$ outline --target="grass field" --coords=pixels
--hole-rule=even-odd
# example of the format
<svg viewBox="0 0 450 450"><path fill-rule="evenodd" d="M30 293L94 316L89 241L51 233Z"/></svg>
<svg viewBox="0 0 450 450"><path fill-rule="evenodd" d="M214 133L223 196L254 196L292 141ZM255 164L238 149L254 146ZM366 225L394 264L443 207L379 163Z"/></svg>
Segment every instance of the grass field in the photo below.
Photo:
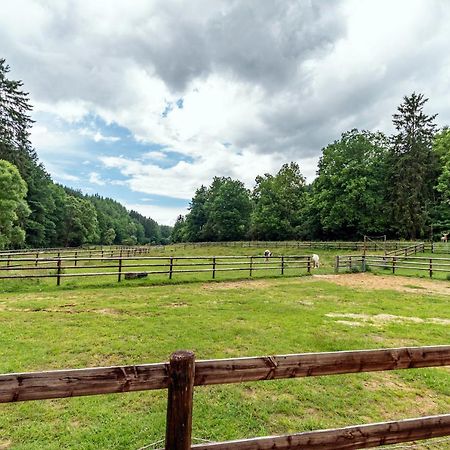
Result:
<svg viewBox="0 0 450 450"><path fill-rule="evenodd" d="M0 280L0 292L32 291L54 289L70 289L82 287L105 287L117 285L117 275L106 276L62 278L60 287L56 287L56 278L9 280ZM262 256L266 247L252 248L213 246L192 248L192 247L183 248L179 246L167 246L165 247L152 249L148 256L160 256L168 259L159 262L151 261L146 263L168 264L170 257L204 256L210 258L214 256ZM122 284L135 286L194 281L202 281L211 280L212 276L211 271L202 273L177 273L177 269L184 269L178 263L195 264L196 260L175 261L173 279L169 282L167 274L151 274L146 279L127 281L122 278ZM342 254L343 250L299 249L291 247L273 249L273 256L290 255L311 255L317 252L320 256L321 268L313 273L333 273L336 255ZM100 262L78 261L78 269L64 269L63 273L116 272L118 260ZM260 258L254 262L260 267L269 266L277 266L272 270L254 270L251 278L260 278L275 277L280 275L280 259L274 259L267 264ZM250 273L246 270L233 272L216 272L216 280L228 280L248 278ZM124 273L128 271L151 270L148 266L140 269L138 264L144 263L138 259L124 262ZM290 269L288 263L284 276L293 276L306 275L306 268ZM1 271L0 275L29 274L34 271ZM199 265L190 268L211 269L211 260L208 265ZM92 268L93 264L104 266L112 265L116 267ZM347 254L357 255L361 252L343 251ZM29 264L34 266L33 262L22 263L13 261L12 264ZM168 270L167 267L156 267L152 270ZM240 261L242 266L248 263L248 259ZM220 267L233 267L230 265L226 266L226 261L222 261L225 265ZM51 262L52 267L56 267L56 262ZM64 262L63 267L67 264L74 264ZM52 273L57 273L53 268Z"/></svg>
<svg viewBox="0 0 450 450"><path fill-rule="evenodd" d="M157 285L157 280L105 284L100 288L89 278L91 284L72 286L67 282L59 289L45 283L8 286L16 292L0 292L0 347L2 351L0 369L2 373L64 368L157 362L167 360L171 352L178 349L194 349L198 359L403 346L448 344L450 336L450 316L448 282L432 281L424 287L412 278L375 276L371 274L329 276L336 252L322 252L322 276L274 278L215 282L194 281L190 283ZM196 388L193 437L211 440L221 440L290 432L444 413L450 411L450 371L446 368L439 368L253 383ZM142 392L0 405L0 449L36 450L41 449L138 449L164 437L166 391ZM222 251L235 254L238 248L226 249Z"/></svg>

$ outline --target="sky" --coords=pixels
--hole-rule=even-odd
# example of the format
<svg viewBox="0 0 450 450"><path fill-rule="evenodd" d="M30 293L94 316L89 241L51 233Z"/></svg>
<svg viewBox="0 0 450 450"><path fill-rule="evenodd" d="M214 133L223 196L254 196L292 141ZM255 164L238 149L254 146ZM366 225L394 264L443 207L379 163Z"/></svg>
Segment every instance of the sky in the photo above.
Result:
<svg viewBox="0 0 450 450"><path fill-rule="evenodd" d="M352 128L393 132L391 118L404 95L419 91L429 98L427 113L438 113L438 126L450 125L450 3L446 0L239 0L94 0L2 0L0 18L0 54L11 67L10 78L22 80L34 107L31 141L44 165L55 181L86 192L110 197L164 224L172 225L179 214L185 214L197 187L210 184L214 176L229 176L252 188L256 175L276 173L284 162L296 161L309 182L314 179L321 149Z"/></svg>

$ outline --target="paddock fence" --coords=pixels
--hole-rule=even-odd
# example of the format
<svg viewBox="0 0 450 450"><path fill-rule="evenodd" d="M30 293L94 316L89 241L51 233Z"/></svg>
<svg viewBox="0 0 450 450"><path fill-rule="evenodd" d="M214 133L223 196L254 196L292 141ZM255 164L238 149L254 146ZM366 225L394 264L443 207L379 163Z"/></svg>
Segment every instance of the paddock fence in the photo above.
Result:
<svg viewBox="0 0 450 450"><path fill-rule="evenodd" d="M379 268L390 271L394 274L400 269L405 269L411 271L423 271L428 272L429 277L432 278L434 273L438 272L450 274L450 258L434 257L430 258L426 257L413 256L381 255L369 255L363 256L347 255L345 256L336 256L335 263L335 272L346 271L360 271L365 272L372 267Z"/></svg>
<svg viewBox="0 0 450 450"><path fill-rule="evenodd" d="M169 362L153 364L75 369L25 373L0 374L0 403L50 399L102 394L164 389L168 390L165 450L245 450L356 449L421 440L450 435L450 414L446 414L402 420L277 436L261 437L223 442L192 445L192 420L194 387L200 386L330 375L446 366L450 365L450 345L426 347L409 347L386 349L297 354L196 361L193 352L179 351L172 354Z"/></svg>
<svg viewBox="0 0 450 450"><path fill-rule="evenodd" d="M64 248L33 249L0 251L0 263L3 261L10 261L22 256L25 257L46 258L59 257L72 257L76 259L79 257L87 257L91 258L97 256L102 258L107 257L114 257L123 256L127 257L147 254L156 247L144 246L132 246L128 247L122 246L115 246L113 247L105 247L83 248L84 247L72 248L68 247Z"/></svg>
<svg viewBox="0 0 450 450"><path fill-rule="evenodd" d="M225 247L260 248L264 247L269 249L276 248L288 248L326 250L345 250L364 251L362 250L373 251L396 250L411 246L413 243L409 241L387 241L382 243L375 241L370 241L366 242L360 241L229 241L225 242L199 242L177 243L172 245L181 248L196 248L220 246Z"/></svg>
<svg viewBox="0 0 450 450"><path fill-rule="evenodd" d="M392 250L385 253L386 256L390 255L393 256L402 255L406 256L414 254L414 255L420 252L425 253L425 244L423 243L417 243L419 244L414 244L404 248Z"/></svg>
<svg viewBox="0 0 450 450"><path fill-rule="evenodd" d="M55 278L59 287L63 278L111 276L117 277L118 283L124 279L142 278L151 275L167 275L170 280L177 274L198 273L211 273L212 280L216 278L216 274L220 272L243 272L251 277L256 271L270 271L282 275L291 275L298 274L298 269L302 269L307 273L311 272L312 264L311 255L293 255L265 257L261 256L172 256L168 257L148 256L113 257L109 256L99 257L75 257L31 258L17 258L0 261L0 279L51 278Z"/></svg>

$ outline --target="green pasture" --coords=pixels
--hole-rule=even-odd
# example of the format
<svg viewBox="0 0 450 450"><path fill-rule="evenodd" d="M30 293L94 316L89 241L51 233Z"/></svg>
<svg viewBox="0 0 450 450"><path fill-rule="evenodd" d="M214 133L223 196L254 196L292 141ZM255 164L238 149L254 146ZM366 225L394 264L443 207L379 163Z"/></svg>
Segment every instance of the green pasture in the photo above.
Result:
<svg viewBox="0 0 450 450"><path fill-rule="evenodd" d="M122 272L167 271L170 258L174 258L174 273L171 281L167 274L150 274L145 278L137 280L125 280L123 275L121 283L125 285L152 285L157 284L212 280L212 258L217 256L218 268L248 267L249 258L237 260L220 259L220 256L240 256L245 257L252 256L260 258L254 260L254 269L251 278L264 278L281 276L281 266L279 258L274 258L266 262L261 258L266 247L259 248L215 246L195 247L175 245L152 249L147 256L151 257L156 256L166 258L161 261L147 261L140 259L124 260ZM118 275L103 275L88 277L61 277L61 286L57 287L55 278L0 280L0 292L13 292L27 290L32 290L64 289L82 287L111 286L117 285ZM343 250L301 249L290 247L272 249L273 256L291 255L306 256L315 253L319 254L321 266L319 270L315 269L312 273L333 273L336 254L342 254ZM74 265L74 261L63 261L62 266L62 274L68 274L106 272L118 272L118 258L105 257L104 261L77 261L77 269L64 267L68 265ZM56 261L48 263L46 267L52 267L47 271L33 269L34 262L30 261L23 262L11 259L10 265L31 265L30 270L0 271L0 275L11 275L49 273L56 275ZM250 270L228 271L217 270L215 280L229 280L250 278ZM290 268L296 265L306 265L286 260L284 275L294 277L306 275L307 271L306 267L298 268ZM176 260L176 257L206 257L209 261L203 261L192 259ZM193 272L181 273L176 271L189 269L210 269L206 271L198 273ZM356 251L350 252L345 250L345 254L361 254ZM5 261L0 261L0 269L6 265ZM141 264L154 264L150 268ZM180 266L180 264L192 264L192 266ZM45 267L44 263L39 263L39 267ZM91 268L98 264L101 268ZM267 266L274 268L266 270ZM165 267L157 266L162 263Z"/></svg>
<svg viewBox="0 0 450 450"><path fill-rule="evenodd" d="M375 290L340 286L331 278L309 277L259 278L252 280L233 280L227 275L228 281L153 285L150 279L94 286L97 280L91 279L91 284L72 286L64 279L61 289L41 283L28 286L26 290L0 293L0 373L167 361L170 353L178 349L194 349L198 359L407 346L449 344L450 318L449 297L422 289L412 292L402 292L380 288ZM302 431L307 430L446 413L450 411L450 373L447 367L364 374L355 374L292 380L259 382L196 388L195 395L193 437L213 441ZM20 450L93 449L137 449L164 438L166 391L148 391L0 405L0 448ZM321 252L324 264L319 273L330 272L335 252Z"/></svg>

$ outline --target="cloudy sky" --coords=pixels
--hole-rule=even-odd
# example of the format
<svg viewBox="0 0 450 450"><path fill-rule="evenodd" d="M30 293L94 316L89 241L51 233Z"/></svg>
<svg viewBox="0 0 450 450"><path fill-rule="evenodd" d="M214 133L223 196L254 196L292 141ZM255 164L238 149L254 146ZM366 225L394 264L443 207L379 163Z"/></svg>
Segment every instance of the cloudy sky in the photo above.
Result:
<svg viewBox="0 0 450 450"><path fill-rule="evenodd" d="M0 16L0 54L11 67L11 78L22 79L34 105L32 141L42 162L55 180L88 193L107 195L165 224L173 224L178 214L184 212L197 186L210 183L214 175L241 179L250 188L256 175L276 172L283 163L296 160L310 182L314 177L321 148L351 128L391 130L390 117L403 96L417 90L430 98L426 110L439 113L438 125L450 124L450 3L446 0L291 0L179 0L2 0Z"/></svg>

